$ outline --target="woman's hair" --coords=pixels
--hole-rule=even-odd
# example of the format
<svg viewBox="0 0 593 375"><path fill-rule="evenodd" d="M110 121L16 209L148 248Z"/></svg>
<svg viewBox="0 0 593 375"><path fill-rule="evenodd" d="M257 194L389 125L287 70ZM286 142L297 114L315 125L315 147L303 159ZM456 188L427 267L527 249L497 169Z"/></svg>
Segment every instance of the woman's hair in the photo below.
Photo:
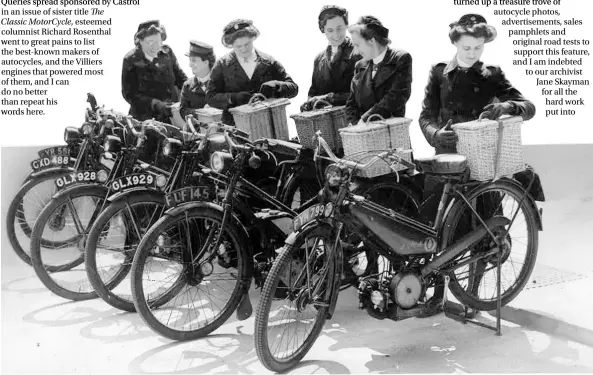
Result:
<svg viewBox="0 0 593 375"><path fill-rule="evenodd" d="M471 26L459 25L454 25L450 28L449 33L449 37L452 43L457 42L463 35L467 35L471 36L475 38L483 38L487 41L493 40L496 36L496 31L490 26L485 23L479 23Z"/></svg>
<svg viewBox="0 0 593 375"><path fill-rule="evenodd" d="M457 21L450 24L449 37L453 44L457 42L464 34L476 38L484 38L486 43L487 43L495 39L497 35L496 29L492 26L488 25L486 19L482 16L478 14L465 14Z"/></svg>
<svg viewBox="0 0 593 375"><path fill-rule="evenodd" d="M226 47L230 48L236 39L243 37L257 38L260 34L259 30L253 25L252 21L248 20L235 20L230 23L223 28L222 44Z"/></svg>
<svg viewBox="0 0 593 375"><path fill-rule="evenodd" d="M207 60L209 64L209 67L211 70L216 60L216 57L214 53L212 53L214 52L202 55L198 55L196 56L203 60L201 61L205 61Z"/></svg>
<svg viewBox="0 0 593 375"><path fill-rule="evenodd" d="M348 25L348 13L346 9L336 6L324 6L321 11L318 18L318 23L320 31L323 33L328 20L332 19L336 17L342 17L346 25Z"/></svg>
<svg viewBox="0 0 593 375"><path fill-rule="evenodd" d="M150 27L139 30L135 35L134 39L134 43L136 46L140 46L140 42L145 39L145 38L156 34L160 34L163 42L164 41L165 41L167 37L166 31L164 27L165 26L160 25L160 26L151 25Z"/></svg>
<svg viewBox="0 0 593 375"><path fill-rule="evenodd" d="M357 22L349 27L348 30L351 34L353 33L357 33L364 39L368 41L374 38L379 45L385 46L389 45L391 41L388 37L389 31L376 17L372 16L362 16Z"/></svg>

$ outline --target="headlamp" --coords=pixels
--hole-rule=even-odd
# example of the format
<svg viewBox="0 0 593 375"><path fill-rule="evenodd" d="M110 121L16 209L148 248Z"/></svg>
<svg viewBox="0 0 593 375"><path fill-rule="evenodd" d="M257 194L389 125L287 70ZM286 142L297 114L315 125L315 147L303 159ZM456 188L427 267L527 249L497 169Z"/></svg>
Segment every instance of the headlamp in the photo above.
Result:
<svg viewBox="0 0 593 375"><path fill-rule="evenodd" d="M66 127L64 133L64 141L67 143L71 143L76 142L80 140L80 135L79 130L75 127Z"/></svg>
<svg viewBox="0 0 593 375"><path fill-rule="evenodd" d="M121 149L121 140L119 137L112 135L108 135L105 137L104 144L104 151L106 152L113 153L117 153L122 150Z"/></svg>
<svg viewBox="0 0 593 375"><path fill-rule="evenodd" d="M163 155L169 157L173 158L177 158L180 153L181 153L182 149L182 143L180 140L173 138L168 138L164 140L163 153Z"/></svg>
<svg viewBox="0 0 593 375"><path fill-rule="evenodd" d="M212 154L210 161L210 166L215 172L220 173L228 167L232 162L233 158L231 154L224 152L217 151Z"/></svg>
<svg viewBox="0 0 593 375"><path fill-rule="evenodd" d="M93 125L89 123L84 123L81 128L81 130L82 134L87 135L88 135L92 132L93 128Z"/></svg>

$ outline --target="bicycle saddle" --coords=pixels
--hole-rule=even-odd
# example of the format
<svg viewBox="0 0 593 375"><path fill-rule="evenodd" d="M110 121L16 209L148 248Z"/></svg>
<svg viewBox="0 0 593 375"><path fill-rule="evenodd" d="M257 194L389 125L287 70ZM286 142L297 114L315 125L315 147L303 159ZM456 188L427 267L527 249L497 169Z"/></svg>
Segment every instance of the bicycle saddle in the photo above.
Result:
<svg viewBox="0 0 593 375"><path fill-rule="evenodd" d="M441 154L426 158L416 158L415 161L418 169L427 174L463 174L467 166L467 160L465 156L457 154Z"/></svg>

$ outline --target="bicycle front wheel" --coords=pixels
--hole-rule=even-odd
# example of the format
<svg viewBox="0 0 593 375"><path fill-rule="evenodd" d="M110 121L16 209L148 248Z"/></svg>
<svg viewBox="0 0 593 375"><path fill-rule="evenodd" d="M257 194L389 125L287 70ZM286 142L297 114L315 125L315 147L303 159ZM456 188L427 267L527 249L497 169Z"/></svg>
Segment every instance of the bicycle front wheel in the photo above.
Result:
<svg viewBox="0 0 593 375"><path fill-rule="evenodd" d="M294 367L307 353L313 345L320 333L326 320L331 294L328 287L333 270L330 270L329 254L333 244L327 227L318 225L298 235L293 245L286 245L272 267L263 287L257 309L254 332L256 352L261 362L271 371L282 372Z"/></svg>
<svg viewBox="0 0 593 375"><path fill-rule="evenodd" d="M132 265L132 295L135 308L147 325L156 332L167 338L178 341L193 340L207 335L222 325L239 305L243 292L242 286L251 282L248 271L252 264L243 243L247 240L239 234L239 230L232 222L221 229L222 213L211 208L200 207L181 212L174 216L164 216L148 230L138 246ZM219 247L214 250L215 240L220 235L221 239Z"/></svg>

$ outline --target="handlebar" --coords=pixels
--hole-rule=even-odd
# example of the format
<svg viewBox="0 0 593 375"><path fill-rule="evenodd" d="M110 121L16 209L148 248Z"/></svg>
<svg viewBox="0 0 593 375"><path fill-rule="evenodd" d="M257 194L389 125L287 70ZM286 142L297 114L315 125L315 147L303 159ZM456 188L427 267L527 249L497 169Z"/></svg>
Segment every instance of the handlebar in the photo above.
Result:
<svg viewBox="0 0 593 375"><path fill-rule="evenodd" d="M316 135L319 145L315 150L314 157L315 162L319 158L325 158L337 163L345 166L351 169L364 169L379 160L385 160L385 158L392 160L405 166L408 168L415 168L415 165L402 158L399 154L411 153L413 150L409 149L405 150L401 149L390 150L382 152L375 156L368 162L364 164L348 160L338 158L331 150L328 144L321 136L321 132L317 130ZM328 157L319 156L322 148L328 155Z"/></svg>
<svg viewBox="0 0 593 375"><path fill-rule="evenodd" d="M132 134L137 138L144 138L144 132L143 130L144 124L136 120L131 116L127 116L125 117L126 123L127 125ZM138 131L135 129L133 123L135 122L140 123L141 127L141 131Z"/></svg>
<svg viewBox="0 0 593 375"><path fill-rule="evenodd" d="M192 132L197 133L196 128L195 130L194 124L201 128L207 129L210 127L216 126L219 130L224 131L231 132L236 135L243 137L247 139L249 138L249 133L246 132L233 126L227 125L221 122L204 123L199 121L191 114L186 116L186 122L188 126Z"/></svg>
<svg viewBox="0 0 593 375"><path fill-rule="evenodd" d="M232 151L234 149L243 152L249 152L253 150L253 146L251 144L245 145L240 145L234 142L230 136L229 137L229 132L225 130L224 132L224 136L226 141L229 145Z"/></svg>

